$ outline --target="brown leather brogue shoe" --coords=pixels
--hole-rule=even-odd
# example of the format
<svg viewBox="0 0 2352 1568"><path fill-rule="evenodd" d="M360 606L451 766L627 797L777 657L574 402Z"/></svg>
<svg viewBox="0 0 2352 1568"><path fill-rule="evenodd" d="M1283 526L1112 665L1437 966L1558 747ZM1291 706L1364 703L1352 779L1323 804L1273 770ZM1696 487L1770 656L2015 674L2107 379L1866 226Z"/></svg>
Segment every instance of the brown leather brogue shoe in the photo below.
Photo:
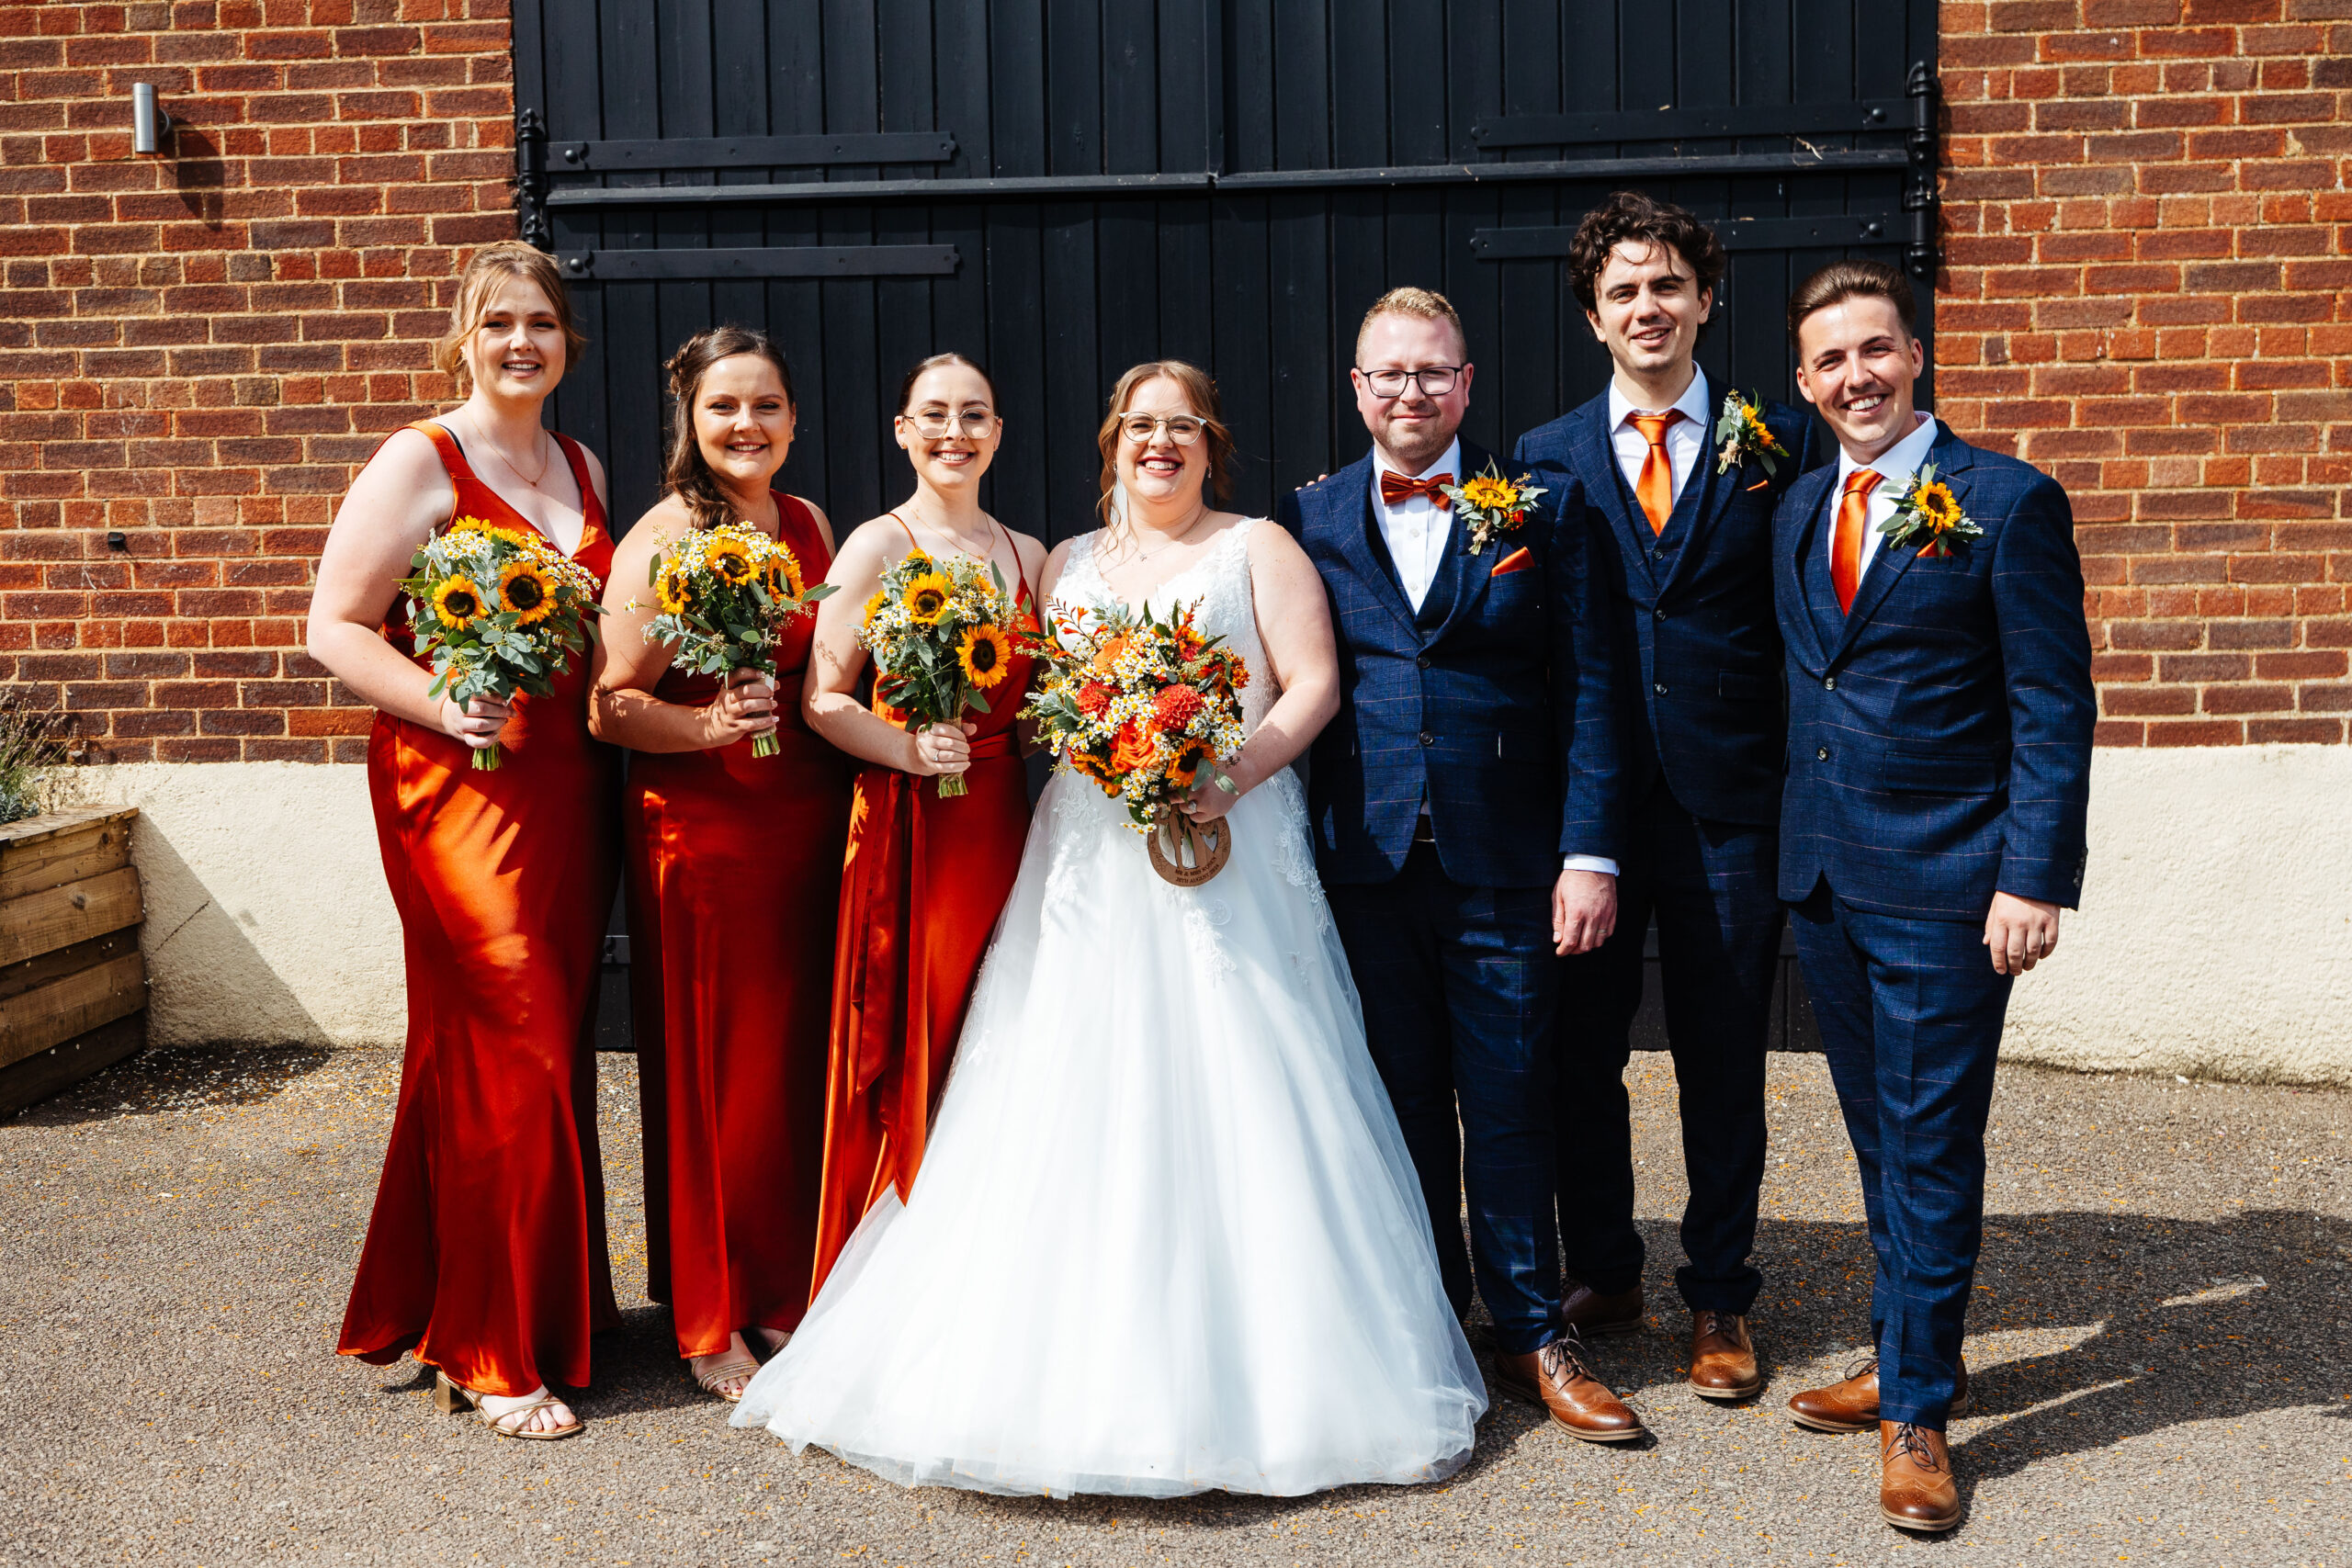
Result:
<svg viewBox="0 0 2352 1568"><path fill-rule="evenodd" d="M1554 1421L1577 1438L1594 1442L1631 1441L1644 1437L1645 1427L1637 1416L1592 1373L1584 1360L1581 1346L1572 1331L1530 1353L1495 1357L1496 1383L1506 1393L1545 1408Z"/></svg>
<svg viewBox="0 0 2352 1568"><path fill-rule="evenodd" d="M1961 1522L1962 1513L1945 1434L1906 1423L1882 1422L1881 1427L1882 1454L1881 1511L1887 1522L1905 1529L1932 1533L1949 1531Z"/></svg>
<svg viewBox="0 0 2352 1568"><path fill-rule="evenodd" d="M1744 1315L1706 1311L1694 1313L1690 1357L1690 1382L1694 1394L1706 1399L1726 1401L1745 1398L1758 1393L1765 1383Z"/></svg>
<svg viewBox="0 0 2352 1568"><path fill-rule="evenodd" d="M1800 1393L1790 1400L1788 1407L1794 1424L1815 1430L1842 1434L1867 1431L1879 1423L1878 1359L1871 1357L1863 1359L1838 1382ZM1969 1404L1968 1381L1964 1362L1957 1369L1955 1395L1950 1411L1954 1415L1963 1412Z"/></svg>
<svg viewBox="0 0 2352 1568"><path fill-rule="evenodd" d="M1638 1282L1628 1291L1604 1295L1580 1283L1574 1282L1560 1304L1557 1316L1564 1327L1586 1337L1626 1335L1639 1330L1644 1325L1644 1294Z"/></svg>

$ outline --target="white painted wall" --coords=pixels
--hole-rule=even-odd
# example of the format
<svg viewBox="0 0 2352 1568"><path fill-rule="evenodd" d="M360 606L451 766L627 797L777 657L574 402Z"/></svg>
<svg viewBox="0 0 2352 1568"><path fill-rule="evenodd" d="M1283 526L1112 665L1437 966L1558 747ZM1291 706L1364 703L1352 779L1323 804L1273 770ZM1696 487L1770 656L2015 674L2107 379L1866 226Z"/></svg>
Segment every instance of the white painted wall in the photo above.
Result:
<svg viewBox="0 0 2352 1568"><path fill-rule="evenodd" d="M379 860L364 768L349 765L252 762L114 764L67 770L57 780L73 801L121 803L140 807L130 843L147 904L142 941L151 982L150 1042L158 1044L228 1043L400 1044L406 1032L401 933Z"/></svg>
<svg viewBox="0 0 2352 1568"><path fill-rule="evenodd" d="M2352 747L2299 747L2098 751L2094 768L2090 858L2083 910L2067 916L2058 953L2017 986L2004 1054L2010 1058L2081 1069L2352 1086ZM399 930L381 872L362 768L285 763L114 765L69 773L75 798L140 806L132 849L148 889L144 942L154 987L152 1038L160 1043L236 1042L395 1044L405 1030Z"/></svg>
<svg viewBox="0 0 2352 1568"><path fill-rule="evenodd" d="M2352 747L2270 746L2172 750L2102 750L2094 754L2089 863L2082 909L2064 917L2059 948L2048 965L2019 978L2010 1010L2004 1057L2075 1068L2258 1081L2352 1085Z"/></svg>

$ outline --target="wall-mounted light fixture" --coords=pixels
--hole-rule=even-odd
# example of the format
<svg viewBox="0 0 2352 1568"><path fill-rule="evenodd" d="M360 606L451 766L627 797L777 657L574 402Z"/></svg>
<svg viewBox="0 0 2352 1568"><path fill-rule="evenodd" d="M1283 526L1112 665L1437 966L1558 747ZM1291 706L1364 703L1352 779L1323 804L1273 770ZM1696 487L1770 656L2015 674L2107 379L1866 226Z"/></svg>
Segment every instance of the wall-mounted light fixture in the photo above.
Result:
<svg viewBox="0 0 2352 1568"><path fill-rule="evenodd" d="M154 153L164 151L164 142L172 129L172 119L158 105L156 87L151 84L140 83L133 85L133 149L136 153Z"/></svg>

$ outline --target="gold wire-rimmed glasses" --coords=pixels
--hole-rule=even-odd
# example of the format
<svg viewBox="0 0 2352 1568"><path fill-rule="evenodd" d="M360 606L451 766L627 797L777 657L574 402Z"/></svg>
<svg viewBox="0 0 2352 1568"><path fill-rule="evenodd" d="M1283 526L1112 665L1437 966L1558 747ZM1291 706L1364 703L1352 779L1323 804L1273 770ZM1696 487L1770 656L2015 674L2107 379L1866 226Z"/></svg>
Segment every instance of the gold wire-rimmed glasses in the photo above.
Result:
<svg viewBox="0 0 2352 1568"><path fill-rule="evenodd" d="M1131 413L1121 418L1120 430L1126 440L1138 446L1147 445L1154 438L1160 428L1165 427L1170 441L1179 446L1190 446L1198 441L1207 423L1203 420L1192 414L1159 416L1139 413Z"/></svg>
<svg viewBox="0 0 2352 1568"><path fill-rule="evenodd" d="M953 432L974 441L983 440L993 431L998 418L991 409L968 407L952 415L944 411L929 409L899 415L911 424L924 439L944 439Z"/></svg>

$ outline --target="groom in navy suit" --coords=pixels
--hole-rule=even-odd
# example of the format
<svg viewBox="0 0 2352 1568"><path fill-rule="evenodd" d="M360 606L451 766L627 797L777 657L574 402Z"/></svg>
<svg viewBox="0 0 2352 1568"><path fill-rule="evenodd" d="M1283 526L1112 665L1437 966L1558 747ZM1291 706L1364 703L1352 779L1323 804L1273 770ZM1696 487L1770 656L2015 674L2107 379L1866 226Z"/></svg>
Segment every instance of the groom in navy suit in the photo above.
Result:
<svg viewBox="0 0 2352 1568"><path fill-rule="evenodd" d="M1923 360L1908 280L1880 264L1849 260L1825 267L1800 286L1788 307L1801 389L1838 436L1840 457L1794 485L1775 515L1776 600L1786 649L1791 713L1779 879L1858 1166L1876 1266L1872 1300L1874 1365L1790 1402L1798 1424L1829 1431L1879 1431L1882 1517L1905 1529L1947 1531L1962 1517L1944 1430L1964 1391L1961 1348L1982 1232L1985 1121L2012 978L2049 955L2084 879L2088 774L2096 709L2081 572L2067 498L2056 483L2022 461L1974 448L1912 405Z"/></svg>
<svg viewBox="0 0 2352 1568"><path fill-rule="evenodd" d="M1560 953L1589 951L1614 924L1620 835L1619 764L1609 637L1591 603L1583 502L1569 479L1532 506L1505 509L1482 538L1448 493L1489 467L1490 456L1457 436L1474 376L1458 315L1440 294L1401 288L1375 301L1360 332L1351 379L1374 452L1283 502L1281 520L1305 545L1329 592L1339 644L1342 705L1312 748L1309 802L1319 870L1363 1002L1369 1047L1387 1089L1424 1190L1443 1281L1457 1314L1468 1312L1474 1278L1494 1322L1497 1382L1587 1441L1640 1438L1640 1420L1589 1369L1576 1327L1559 1322L1551 1213L1555 1153L1552 1030ZM1472 1246L1465 1257L1459 1222L1466 1186Z"/></svg>
<svg viewBox="0 0 2352 1568"><path fill-rule="evenodd" d="M1675 1068L1687 1185L1677 1287L1691 1314L1688 1380L1697 1395L1725 1401L1755 1394L1763 1382L1747 1317L1763 1280L1750 1260L1765 1161L1768 1020L1784 915L1775 884L1784 740L1781 637L1772 603L1773 508L1811 459L1813 422L1794 409L1747 395L1761 423L1726 445L1714 432L1727 388L1713 384L1693 359L1725 262L1719 239L1686 209L1621 191L1582 219L1568 256L1571 287L1614 367L1609 388L1578 409L1523 436L1514 457L1547 484L1577 486L1593 515L1601 592L1628 679L1627 813L1616 931L1595 952L1566 959L1559 1026L1559 1219L1570 1284L1562 1313L1589 1335L1632 1331L1643 1323L1644 1242L1634 1223L1634 1179L1624 1072L1645 985L1645 936L1655 917L1667 1033Z"/></svg>

